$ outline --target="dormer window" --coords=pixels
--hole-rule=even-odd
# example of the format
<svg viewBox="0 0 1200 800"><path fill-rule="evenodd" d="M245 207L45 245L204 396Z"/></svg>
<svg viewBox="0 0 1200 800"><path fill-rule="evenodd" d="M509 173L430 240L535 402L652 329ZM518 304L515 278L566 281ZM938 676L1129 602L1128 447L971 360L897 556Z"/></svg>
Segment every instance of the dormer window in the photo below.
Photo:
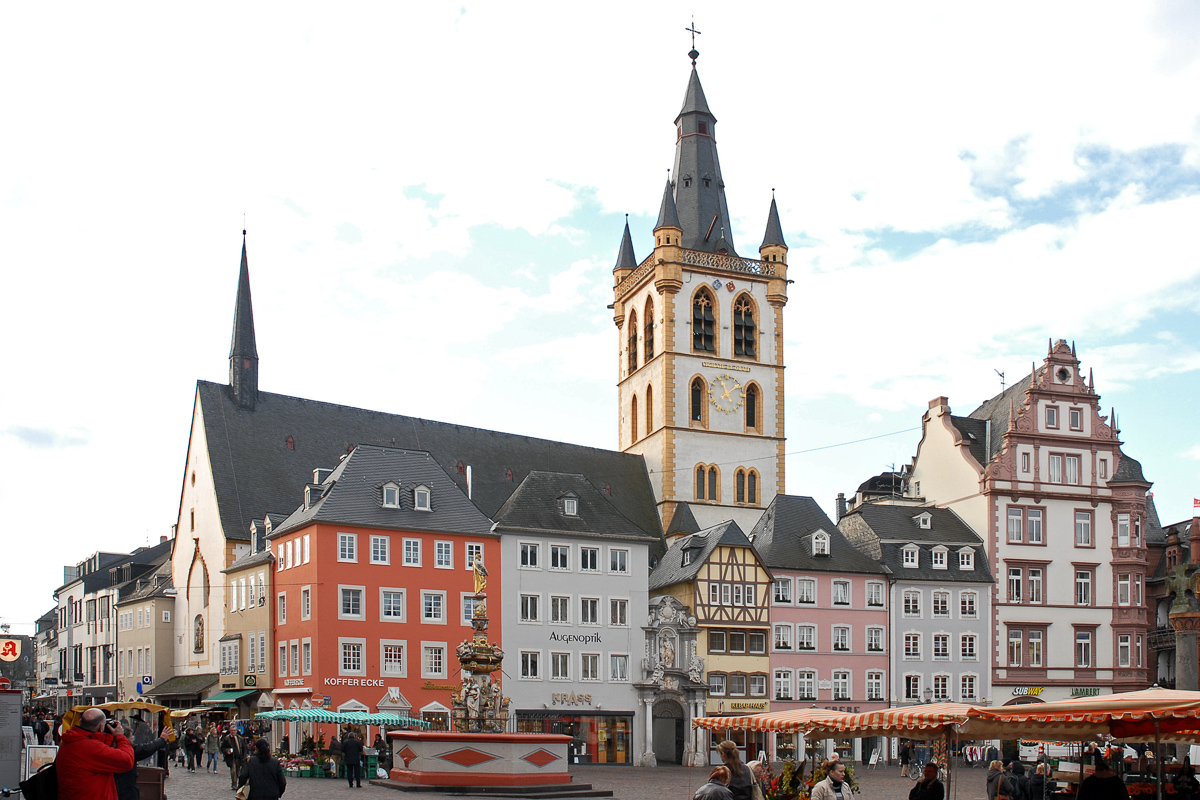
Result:
<svg viewBox="0 0 1200 800"><path fill-rule="evenodd" d="M431 492L429 488L423 485L415 488L413 497L414 499L414 509L418 511L431 511Z"/></svg>
<svg viewBox="0 0 1200 800"><path fill-rule="evenodd" d="M926 530L931 529L931 524L932 518L930 513L926 512L913 518L917 524L919 528Z"/></svg>
<svg viewBox="0 0 1200 800"><path fill-rule="evenodd" d="M905 547L902 552L902 563L905 568L915 568L919 566L919 549L915 546L911 545Z"/></svg>
<svg viewBox="0 0 1200 800"><path fill-rule="evenodd" d="M304 505L306 510L312 508L319 498L319 488L309 485L304 488Z"/></svg>
<svg viewBox="0 0 1200 800"><path fill-rule="evenodd" d="M947 548L938 546L932 550L932 567L935 569L946 570L948 563L947 559L948 553Z"/></svg>
<svg viewBox="0 0 1200 800"><path fill-rule="evenodd" d="M974 551L969 548L965 548L959 551L959 570L966 571L974 571Z"/></svg>
<svg viewBox="0 0 1200 800"><path fill-rule="evenodd" d="M830 555L830 544L829 535L823 531L817 531L812 538L812 551L814 556L819 555Z"/></svg>
<svg viewBox="0 0 1200 800"><path fill-rule="evenodd" d="M682 565L686 566L692 563L693 553L692 549L685 549L682 554Z"/></svg>
<svg viewBox="0 0 1200 800"><path fill-rule="evenodd" d="M564 498L563 509L564 515L572 517L578 516L578 502L577 498L568 496Z"/></svg>
<svg viewBox="0 0 1200 800"><path fill-rule="evenodd" d="M388 483L383 486L383 507L388 508L400 508L400 488L398 484L392 483Z"/></svg>

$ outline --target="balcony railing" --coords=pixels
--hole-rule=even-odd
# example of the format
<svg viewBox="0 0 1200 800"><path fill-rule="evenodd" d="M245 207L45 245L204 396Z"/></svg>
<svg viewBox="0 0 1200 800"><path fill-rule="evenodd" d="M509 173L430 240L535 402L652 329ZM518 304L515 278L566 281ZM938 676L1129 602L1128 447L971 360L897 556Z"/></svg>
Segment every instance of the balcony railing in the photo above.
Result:
<svg viewBox="0 0 1200 800"><path fill-rule="evenodd" d="M1160 627L1150 631L1147 642L1151 651L1155 651L1166 650L1175 648L1175 633L1173 629L1169 627Z"/></svg>

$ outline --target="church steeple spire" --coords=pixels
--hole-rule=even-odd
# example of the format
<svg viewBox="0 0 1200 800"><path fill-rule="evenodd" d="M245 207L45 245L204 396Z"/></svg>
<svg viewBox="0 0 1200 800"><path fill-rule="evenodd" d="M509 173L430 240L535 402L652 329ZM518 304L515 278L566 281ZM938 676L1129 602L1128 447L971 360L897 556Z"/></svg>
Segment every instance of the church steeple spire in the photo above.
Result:
<svg viewBox="0 0 1200 800"><path fill-rule="evenodd" d="M238 405L253 410L257 402L258 386L258 363L246 244L246 231L243 229L243 243L230 353L229 357L230 373L229 381L231 394Z"/></svg>
<svg viewBox="0 0 1200 800"><path fill-rule="evenodd" d="M733 256L732 227L727 206L715 138L715 117L709 108L695 65L696 50L688 54L694 59L681 111L675 120L677 137L673 174L674 180L674 199L683 236L682 247L705 252L718 252L719 246Z"/></svg>
<svg viewBox="0 0 1200 800"><path fill-rule="evenodd" d="M621 270L626 270L631 271L637 267L637 262L633 245L627 216L622 240L618 254L614 272Z"/></svg>

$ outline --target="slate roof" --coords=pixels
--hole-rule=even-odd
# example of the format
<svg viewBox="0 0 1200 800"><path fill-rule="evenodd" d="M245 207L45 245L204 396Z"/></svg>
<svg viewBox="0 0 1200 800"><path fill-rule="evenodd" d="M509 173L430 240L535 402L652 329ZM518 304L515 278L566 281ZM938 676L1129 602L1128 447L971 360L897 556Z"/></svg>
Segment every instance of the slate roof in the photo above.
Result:
<svg viewBox="0 0 1200 800"><path fill-rule="evenodd" d="M1109 483L1136 483L1151 484L1143 475L1141 463L1127 455L1123 451L1119 451L1120 457L1116 468Z"/></svg>
<svg viewBox="0 0 1200 800"><path fill-rule="evenodd" d="M268 538L273 539L288 532L315 522L323 522L386 529L461 533L478 535L491 533L491 521L471 503L429 453L361 444L324 480L320 498L306 508L301 504ZM383 507L383 485L392 481L400 486L400 508ZM423 485L430 490L432 511L415 510L413 488ZM302 489L296 495L302 499Z"/></svg>
<svg viewBox="0 0 1200 800"><path fill-rule="evenodd" d="M625 227L614 270L619 269L635 269L638 264L635 254L627 218Z"/></svg>
<svg viewBox="0 0 1200 800"><path fill-rule="evenodd" d="M248 568L254 567L260 565L273 563L274 559L272 552L267 550L262 550L255 553L248 553L238 558L227 568L222 570L223 573L229 573Z"/></svg>
<svg viewBox="0 0 1200 800"><path fill-rule="evenodd" d="M903 563L903 552L905 545L898 543L881 543L882 552L881 563L887 567L897 581L929 581L937 583L994 583L982 544L974 547L973 570L967 571L958 569L958 547L949 547L946 569L933 569L932 564L932 545L926 543L920 545L917 567L906 567Z"/></svg>
<svg viewBox="0 0 1200 800"><path fill-rule="evenodd" d="M718 545L754 547L736 522L729 520L690 535L673 541L649 576L648 589L652 591L694 579L702 566ZM686 549L693 551L691 563L683 564L683 553Z"/></svg>
<svg viewBox="0 0 1200 800"><path fill-rule="evenodd" d="M218 682L220 675L216 673L202 673L187 675L177 675L152 688L147 694L154 697L171 695L175 696L198 695Z"/></svg>
<svg viewBox="0 0 1200 800"><path fill-rule="evenodd" d="M230 357L237 356L258 359L254 324L245 236L244 232L239 279L235 305L233 332L231 343Z"/></svg>
<svg viewBox="0 0 1200 800"><path fill-rule="evenodd" d="M461 491L466 492L466 466L472 467L472 501L484 515L492 517L531 470L581 473L597 487L611 486L610 502L643 530L660 531L652 488L641 456L356 408L260 391L254 411L235 404L228 386L200 380L197 384L223 530L228 539L249 541L249 523L267 510L295 508L315 468L337 468L340 457L359 443L428 452ZM462 474L456 470L460 461L465 466ZM295 449L287 449L290 436Z"/></svg>
<svg viewBox="0 0 1200 800"><path fill-rule="evenodd" d="M874 494L885 494L897 496L902 496L904 492L904 474L900 472L886 471L878 475L869 478L858 486L857 493Z"/></svg>
<svg viewBox="0 0 1200 800"><path fill-rule="evenodd" d="M1152 493L1147 493L1147 523L1145 533L1145 540L1148 545L1164 545L1167 537L1159 518Z"/></svg>
<svg viewBox="0 0 1200 800"><path fill-rule="evenodd" d="M878 574L883 572L879 564L854 547L813 499L805 496L776 495L752 531L751 538L766 565L771 569ZM811 534L821 530L829 535L830 555L813 555Z"/></svg>
<svg viewBox="0 0 1200 800"><path fill-rule="evenodd" d="M173 580L169 568L163 573L167 578L159 585L154 585L154 579L161 571L149 576L148 585L127 595L123 594L117 604L121 605L132 602L137 602L154 597L166 596L167 591L174 588ZM136 580L131 583L136 587Z"/></svg>
<svg viewBox="0 0 1200 800"><path fill-rule="evenodd" d="M672 182L668 179L666 183L658 217L655 227L656 230L663 227L680 227L679 218L674 198Z"/></svg>
<svg viewBox="0 0 1200 800"><path fill-rule="evenodd" d="M985 466L989 463L988 444L987 440L988 424L987 420L955 416L951 415L950 419L951 423L968 443L970 453L981 466ZM1006 414L1003 428L999 429L999 436L1007 429L1007 416ZM997 429L993 428L993 435L997 435Z"/></svg>
<svg viewBox="0 0 1200 800"><path fill-rule="evenodd" d="M540 471L531 471L497 513L495 531L500 532L529 532L658 540L658 531L644 531L622 514L601 491L591 484L583 475ZM577 500L577 514L572 516L565 515L563 500L570 495Z"/></svg>
<svg viewBox="0 0 1200 800"><path fill-rule="evenodd" d="M675 121L683 126L683 135L677 138L673 169L674 199L680 227L683 231L682 246L696 251L715 252L722 246L732 255L736 254L732 244L732 228L717 151L715 132L716 119L710 111L696 70L693 65L681 111ZM701 123L707 127L707 133L698 133Z"/></svg>
<svg viewBox="0 0 1200 800"><path fill-rule="evenodd" d="M772 198L767 223L761 248L770 245L777 245L786 246L780 223L776 201L773 195Z"/></svg>
<svg viewBox="0 0 1200 800"><path fill-rule="evenodd" d="M878 541L880 549L879 564L898 580L983 583L993 583L983 540L951 509L922 506L865 504L846 514L841 523L853 526L854 531L862 529L854 524L855 516L863 522ZM965 545L974 550L974 568L970 571L959 571L957 553ZM933 569L931 551L936 545L948 548L947 569ZM908 544L915 544L919 546L918 567L904 567L903 550ZM931 517L929 530L921 528L915 519L927 512Z"/></svg>
<svg viewBox="0 0 1200 800"><path fill-rule="evenodd" d="M981 460L980 464L986 466L1003 445L1003 433L1007 431L1010 411L1014 409L1019 412L1025 402L1025 392L1030 385L1033 377L1032 373L1016 381L1004 391L986 401L968 415L970 419L981 421L991 421L991 437L986 460ZM975 454L975 450L972 446L972 453ZM1039 373L1045 369L1040 367Z"/></svg>
<svg viewBox="0 0 1200 800"><path fill-rule="evenodd" d="M668 535L679 533L689 534L699 532L700 527L689 504L684 501L676 505L671 518L665 527L664 533Z"/></svg>
<svg viewBox="0 0 1200 800"><path fill-rule="evenodd" d="M110 585L109 568L130 558L130 553L113 553L101 552L96 554L98 558L98 567L91 572L63 584L56 592L77 582L81 582L85 593L95 592Z"/></svg>

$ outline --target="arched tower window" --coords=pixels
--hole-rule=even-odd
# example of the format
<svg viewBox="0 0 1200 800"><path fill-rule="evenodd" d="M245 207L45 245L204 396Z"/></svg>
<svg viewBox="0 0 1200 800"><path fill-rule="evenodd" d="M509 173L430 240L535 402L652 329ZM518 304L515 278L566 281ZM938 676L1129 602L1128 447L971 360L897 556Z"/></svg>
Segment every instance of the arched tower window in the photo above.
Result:
<svg viewBox="0 0 1200 800"><path fill-rule="evenodd" d="M708 409L708 390L703 378L695 377L690 386L690 423L702 427L706 426Z"/></svg>
<svg viewBox="0 0 1200 800"><path fill-rule="evenodd" d="M643 333L644 362L647 363L653 358L655 345L654 338L654 307L652 298L647 298L643 316L644 334Z"/></svg>
<svg viewBox="0 0 1200 800"><path fill-rule="evenodd" d="M754 306L748 294L741 294L734 303L733 323L734 333L733 343L734 355L753 358L757 357L756 345L757 339L757 332L754 317Z"/></svg>
<svg viewBox="0 0 1200 800"><path fill-rule="evenodd" d="M638 399L636 394L632 397L631 404L631 443L638 441Z"/></svg>
<svg viewBox="0 0 1200 800"><path fill-rule="evenodd" d="M645 399L645 431L646 435L650 435L654 429L653 412L653 392L652 385L647 385Z"/></svg>
<svg viewBox="0 0 1200 800"><path fill-rule="evenodd" d="M707 288L702 288L693 296L693 318L692 322L693 350L708 352L716 352L715 327L715 301L713 296Z"/></svg>
<svg viewBox="0 0 1200 800"><path fill-rule="evenodd" d="M741 504L758 505L758 487L759 477L756 470L739 468L735 474L735 483L736 503Z"/></svg>
<svg viewBox="0 0 1200 800"><path fill-rule="evenodd" d="M628 348L628 370L631 374L638 369L638 333L637 316L636 311L632 311L627 322Z"/></svg>
<svg viewBox="0 0 1200 800"><path fill-rule="evenodd" d="M758 490L758 484L759 480L757 471L752 469L747 472L747 502L756 505L759 503Z"/></svg>
<svg viewBox="0 0 1200 800"><path fill-rule="evenodd" d="M744 404L745 422L745 427L748 432L753 431L760 432L759 424L760 416L760 392L757 384L751 384L746 387Z"/></svg>
<svg viewBox="0 0 1200 800"><path fill-rule="evenodd" d="M717 468L711 464L708 469L707 481L708 485L708 500L715 502L719 502L719 478Z"/></svg>
<svg viewBox="0 0 1200 800"><path fill-rule="evenodd" d="M695 480L695 500L706 500L707 470L703 464L696 467Z"/></svg>
<svg viewBox="0 0 1200 800"><path fill-rule="evenodd" d="M719 472L715 465L698 464L695 470L695 499L719 502Z"/></svg>
<svg viewBox="0 0 1200 800"><path fill-rule="evenodd" d="M739 468L735 473L735 492L736 502L741 504L746 502L746 470Z"/></svg>

